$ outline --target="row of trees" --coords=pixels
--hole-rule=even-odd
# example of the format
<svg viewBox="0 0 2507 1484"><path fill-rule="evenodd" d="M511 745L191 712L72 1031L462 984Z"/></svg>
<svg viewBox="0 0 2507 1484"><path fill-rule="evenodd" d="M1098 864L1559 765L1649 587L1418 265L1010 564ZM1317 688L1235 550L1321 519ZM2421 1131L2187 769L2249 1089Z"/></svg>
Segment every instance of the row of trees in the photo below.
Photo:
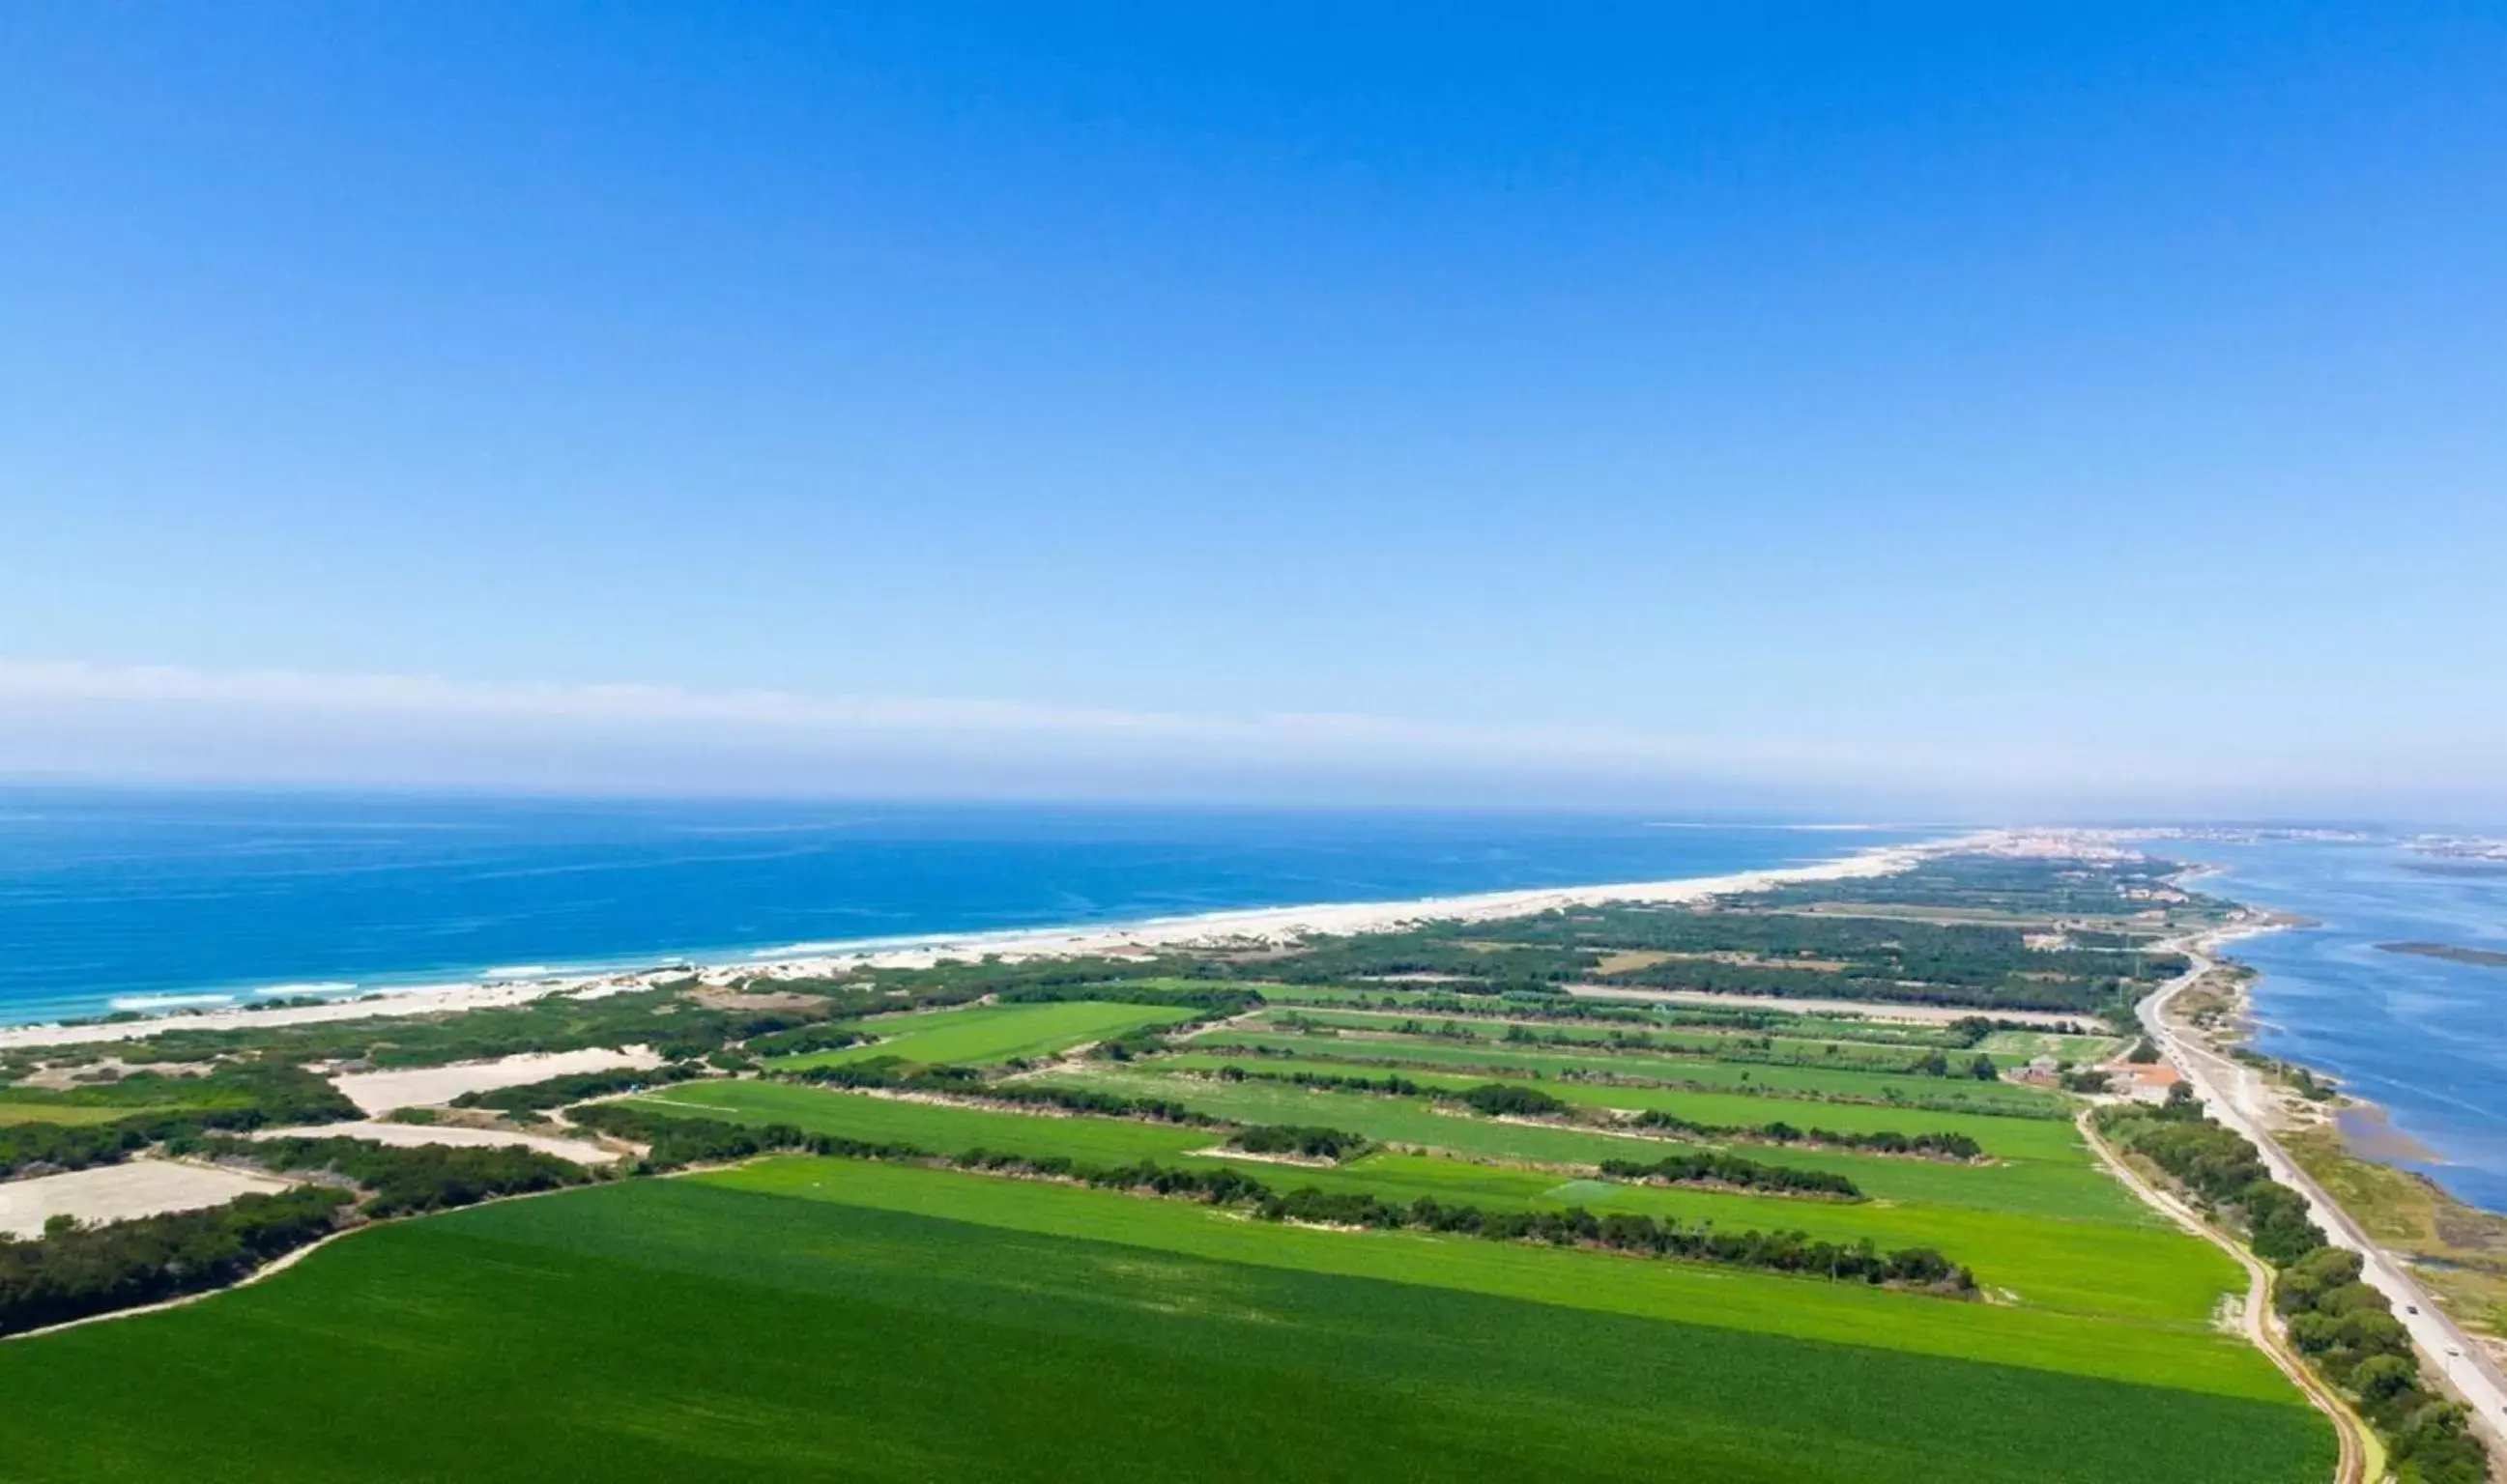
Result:
<svg viewBox="0 0 2507 1484"><path fill-rule="evenodd" d="M57 1220L40 1241L0 1244L0 1334L10 1334L218 1287L336 1229L355 1199L346 1191L307 1186L271 1195L247 1195L214 1210L163 1214L92 1227Z"/></svg>
<svg viewBox="0 0 2507 1484"><path fill-rule="evenodd" d="M1636 1125L1698 1138L1751 1140L1780 1143L1814 1142L1886 1153L1972 1159L1982 1153L1980 1146L1968 1136L1947 1133L1907 1134L1891 1131L1852 1134L1817 1129L1802 1130L1780 1120L1754 1126L1706 1124L1656 1109L1638 1114ZM1514 1083L1487 1083L1445 1096L1486 1116L1580 1119L1585 1110L1537 1087ZM1804 1172L1784 1172L1751 1182L1783 1189L1781 1175Z"/></svg>
<svg viewBox="0 0 2507 1484"><path fill-rule="evenodd" d="M1784 1144L1812 1143L1884 1154L1942 1158L1965 1161L1980 1158L1983 1149L1973 1138L1959 1133L1930 1132L1911 1135L1895 1131L1843 1132L1815 1128L1801 1129L1780 1120L1757 1125L1718 1125L1695 1122L1655 1108L1641 1112L1635 1121L1641 1127L1708 1139L1736 1139Z"/></svg>
<svg viewBox="0 0 2507 1484"><path fill-rule="evenodd" d="M1291 1125L1256 1125L1241 1128L1228 1137L1228 1145L1250 1153L1288 1155L1337 1162L1356 1157L1370 1145L1363 1136L1326 1127Z"/></svg>
<svg viewBox="0 0 2507 1484"><path fill-rule="evenodd" d="M1216 1075L1223 1081L1268 1080L1323 1090L1339 1090L1379 1093L1398 1096L1417 1096L1429 1090L1409 1078L1390 1073L1382 1077L1370 1077L1361 1074L1320 1073L1308 1070L1283 1071L1252 1068L1229 1064L1217 1069Z"/></svg>
<svg viewBox="0 0 2507 1484"><path fill-rule="evenodd" d="M2290 1339L2327 1379L2352 1396L2387 1443L2396 1477L2406 1484L2483 1484L2489 1476L2487 1449L2468 1430L2465 1409L2423 1386L2414 1342L2383 1293L2363 1281L2359 1254L2331 1247L2307 1214L2303 1196L2271 1179L2251 1141L2204 1115L2186 1084L2178 1084L2159 1109L2121 1104L2100 1111L2102 1128L2169 1174L2216 1216L2243 1227L2256 1253L2280 1270L2273 1286L2273 1304L2287 1319Z"/></svg>
<svg viewBox="0 0 2507 1484"><path fill-rule="evenodd" d="M1254 1213L1266 1219L1388 1229L1405 1228L1505 1241L1534 1241L1559 1246L1588 1246L1627 1252L1914 1288L1964 1297L1977 1291L1973 1275L1928 1247L1882 1252L1867 1240L1850 1245L1813 1240L1800 1231L1730 1232L1630 1213L1598 1215L1582 1208L1524 1211L1447 1205L1424 1196L1408 1206L1395 1206L1362 1192L1327 1192L1311 1186L1262 1200Z"/></svg>
<svg viewBox="0 0 2507 1484"><path fill-rule="evenodd" d="M1721 1151L1705 1150L1669 1155L1651 1162L1605 1160L1599 1168L1607 1177L1646 1183L1700 1183L1793 1195L1807 1195L1860 1201L1863 1194L1850 1178L1835 1172L1769 1165Z"/></svg>
<svg viewBox="0 0 2507 1484"><path fill-rule="evenodd" d="M360 1209L365 1215L380 1218L460 1207L500 1196L548 1190L589 1182L595 1176L583 1166L521 1145L472 1146L434 1144L400 1146L345 1137L245 1140L218 1138L183 1140L168 1146L172 1152L215 1159L251 1162L272 1171L334 1174L369 1192Z"/></svg>
<svg viewBox="0 0 2507 1484"><path fill-rule="evenodd" d="M2272 1179L2252 1143L2235 1132L2203 1115L2188 1084L2171 1087L2167 1102L2156 1110L2137 1104L2119 1104L2101 1110L2102 1125L2128 1147L2152 1161L2195 1194L2204 1207L2244 1229L2257 1255L2275 1266L2286 1266L2326 1245L2323 1234L2309 1218L2303 1196Z"/></svg>
<svg viewBox="0 0 2507 1484"><path fill-rule="evenodd" d="M2326 1246L2289 1265L2274 1286L2274 1306L2287 1317L2290 1337L2327 1378L2356 1397L2364 1413L2387 1438L2400 1476L2411 1484L2480 1484L2489 1477L2486 1449L2467 1430L2463 1407L2441 1399L2421 1386L2416 1356L2409 1335L2383 1293L2361 1281L2362 1261L2357 1253Z"/></svg>

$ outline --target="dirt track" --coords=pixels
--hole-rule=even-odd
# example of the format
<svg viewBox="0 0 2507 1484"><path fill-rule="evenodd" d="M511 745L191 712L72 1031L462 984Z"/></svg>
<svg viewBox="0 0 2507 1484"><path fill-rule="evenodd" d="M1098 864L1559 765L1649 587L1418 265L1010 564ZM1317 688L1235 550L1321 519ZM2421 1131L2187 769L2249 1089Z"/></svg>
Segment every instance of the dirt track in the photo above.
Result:
<svg viewBox="0 0 2507 1484"><path fill-rule="evenodd" d="M2077 1123L2089 1144L2114 1174L2146 1202L2194 1234L2203 1237L2237 1260L2249 1277L2249 1290L2243 1307L2242 1323L2247 1336L2334 1424L2340 1448L2335 1484L2369 1484L2371 1458L2377 1460L2376 1477L2382 1477L2382 1449L2360 1418L2302 1359L2273 1321L2271 1269L2241 1245L2212 1225L2182 1201L2143 1179L2096 1131L2091 1110L2084 1110Z"/></svg>

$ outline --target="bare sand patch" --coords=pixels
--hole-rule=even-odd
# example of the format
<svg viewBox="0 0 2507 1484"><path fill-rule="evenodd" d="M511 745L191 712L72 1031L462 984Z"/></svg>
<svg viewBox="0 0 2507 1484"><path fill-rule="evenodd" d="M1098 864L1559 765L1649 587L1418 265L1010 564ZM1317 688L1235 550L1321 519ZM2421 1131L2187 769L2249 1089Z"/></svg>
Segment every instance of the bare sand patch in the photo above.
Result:
<svg viewBox="0 0 2507 1484"><path fill-rule="evenodd" d="M529 1084L562 1075L622 1069L651 1069L662 1065L662 1059L645 1045L623 1049L598 1048L557 1053L527 1053L489 1061L454 1064L450 1066L337 1074L331 1079L336 1087L370 1117L399 1108L443 1104L463 1094Z"/></svg>
<svg viewBox="0 0 2507 1484"><path fill-rule="evenodd" d="M399 1147L436 1145L481 1147L519 1145L583 1165L605 1165L621 1158L620 1153L581 1141L515 1132L452 1125L416 1125L365 1121L257 1131L247 1136L252 1140L353 1138Z"/></svg>
<svg viewBox="0 0 2507 1484"><path fill-rule="evenodd" d="M40 1235L46 1221L56 1214L68 1214L84 1222L99 1223L220 1206L247 1193L274 1193L292 1183L279 1177L187 1163L142 1158L120 1164L0 1183L0 1234L30 1239Z"/></svg>

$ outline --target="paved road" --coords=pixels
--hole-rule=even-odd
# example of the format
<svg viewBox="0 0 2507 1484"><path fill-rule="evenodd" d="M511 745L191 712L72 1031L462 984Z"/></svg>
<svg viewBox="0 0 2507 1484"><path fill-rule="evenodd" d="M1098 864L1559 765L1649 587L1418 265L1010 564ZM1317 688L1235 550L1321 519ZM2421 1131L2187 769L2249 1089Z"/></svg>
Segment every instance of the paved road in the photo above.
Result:
<svg viewBox="0 0 2507 1484"><path fill-rule="evenodd" d="M2425 1369L2444 1378L2453 1392L2472 1406L2476 1422L2494 1452L2507 1447L2507 1381L2483 1349L2433 1302L2403 1262L2384 1251L2271 1138L2262 1116L2273 1094L2258 1072L2170 1029L2162 1013L2164 1006L2217 962L2210 956L2225 935L2214 934L2165 945L2189 955L2189 970L2141 1002L2137 1013L2146 1032L2190 1081L2209 1115L2252 1140L2272 1176L2298 1190L2307 1199L2312 1217L2334 1245L2362 1253L2364 1281L2384 1293L2421 1350Z"/></svg>

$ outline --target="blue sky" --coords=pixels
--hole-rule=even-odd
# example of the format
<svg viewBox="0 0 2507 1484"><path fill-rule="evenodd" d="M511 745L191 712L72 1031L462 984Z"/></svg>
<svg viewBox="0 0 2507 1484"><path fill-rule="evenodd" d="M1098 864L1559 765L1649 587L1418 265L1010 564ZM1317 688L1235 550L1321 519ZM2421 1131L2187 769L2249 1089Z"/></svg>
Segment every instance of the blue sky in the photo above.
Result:
<svg viewBox="0 0 2507 1484"><path fill-rule="evenodd" d="M13 6L0 29L0 773L643 786L1484 799L1805 797L1874 809L2507 812L2507 16L2476 5L1518 7L570 6Z"/></svg>

